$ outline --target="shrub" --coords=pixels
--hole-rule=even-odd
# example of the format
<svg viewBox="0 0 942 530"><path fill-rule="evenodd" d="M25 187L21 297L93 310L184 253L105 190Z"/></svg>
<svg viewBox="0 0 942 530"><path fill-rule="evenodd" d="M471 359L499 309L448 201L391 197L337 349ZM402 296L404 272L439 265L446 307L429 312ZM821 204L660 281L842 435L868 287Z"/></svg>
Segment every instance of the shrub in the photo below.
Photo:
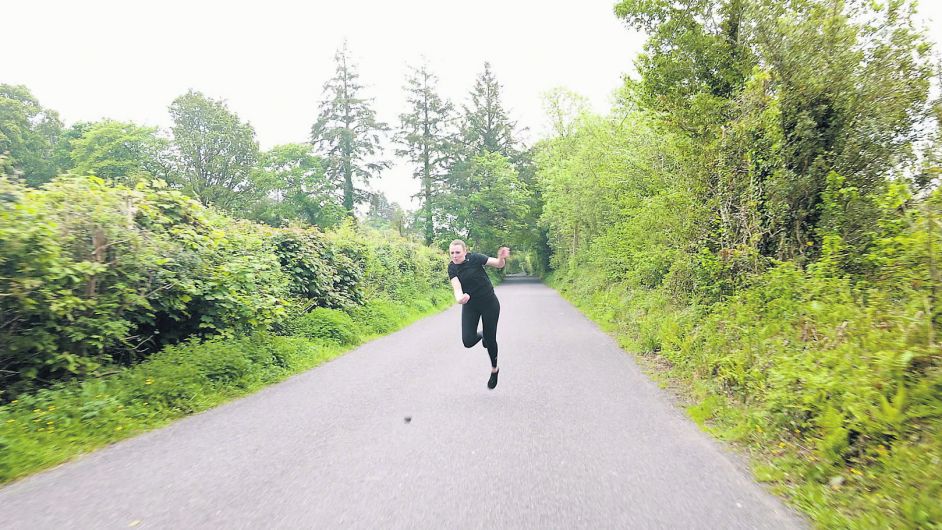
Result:
<svg viewBox="0 0 942 530"><path fill-rule="evenodd" d="M128 367L166 346L194 337L237 336L274 328L286 333L292 321L308 323L312 317L289 317L288 312L304 315L313 307L354 310L374 299L417 303L446 285L445 255L390 233L382 234L347 223L326 235L315 228L278 229L223 216L161 183L139 184L134 189L112 185L94 177L60 177L41 189L31 189L0 177L0 293L0 345L0 403L53 382L90 375L115 362ZM367 333L390 328L381 304L361 311ZM352 343L345 331L334 331L331 340Z"/></svg>
<svg viewBox="0 0 942 530"><path fill-rule="evenodd" d="M335 278L337 271L326 255L329 243L316 228L303 229L294 227L284 230L276 234L271 241L282 268L290 279L289 288L292 295L310 302L311 304L322 307L341 307L346 301L342 295L335 290Z"/></svg>
<svg viewBox="0 0 942 530"><path fill-rule="evenodd" d="M168 343L194 335L232 334L265 327L284 314L281 299L286 293L287 280L265 240L250 223L229 221L172 190L142 186L133 190L90 178L60 178L39 190L25 188L0 179L0 292L10 295L0 297L0 342L9 346L0 351L0 399L9 399L43 381L53 381L88 374L113 360L130 363Z"/></svg>
<svg viewBox="0 0 942 530"><path fill-rule="evenodd" d="M305 314L289 325L292 334L315 340L327 341L342 345L350 345L359 343L359 338L356 333L356 325L349 315L340 310L324 308L316 308L309 313Z"/></svg>
<svg viewBox="0 0 942 530"><path fill-rule="evenodd" d="M349 309L348 312L359 327L367 334L379 334L386 333L394 329L400 319L398 314L402 310L393 303L389 301L377 299L367 301L363 306L355 306Z"/></svg>

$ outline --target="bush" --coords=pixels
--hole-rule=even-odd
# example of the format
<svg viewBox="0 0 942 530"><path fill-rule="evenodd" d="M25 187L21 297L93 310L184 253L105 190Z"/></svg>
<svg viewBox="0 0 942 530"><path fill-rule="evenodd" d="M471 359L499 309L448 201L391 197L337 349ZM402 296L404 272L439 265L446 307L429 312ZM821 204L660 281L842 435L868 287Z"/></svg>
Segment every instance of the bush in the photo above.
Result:
<svg viewBox="0 0 942 530"><path fill-rule="evenodd" d="M289 289L293 296L304 300L316 306L323 307L339 308L349 303L349 297L336 289L335 280L339 275L334 263L328 257L329 243L317 228L290 228L276 234L272 240L275 252L283 269L290 279Z"/></svg>
<svg viewBox="0 0 942 530"><path fill-rule="evenodd" d="M356 332L356 325L349 315L340 310L324 308L316 308L309 313L305 314L288 326L292 334L315 340L327 341L342 345L351 345L359 343L359 338Z"/></svg>
<svg viewBox="0 0 942 530"><path fill-rule="evenodd" d="M287 280L266 241L250 223L227 220L176 192L159 187L115 188L96 178L60 178L40 190L28 189L0 179L0 293L0 318L5 324L0 331L0 342L10 346L0 351L0 383L5 401L36 386L41 381L55 381L88 374L115 360L129 365L165 345L193 335L231 335L266 327L282 316Z"/></svg>
<svg viewBox="0 0 942 530"><path fill-rule="evenodd" d="M306 332L312 332L310 317L298 317L313 308L345 309L366 319L365 332L381 332L390 326L381 304L370 308L372 298L412 303L447 286L445 255L390 233L382 234L347 223L326 235L315 228L273 228L224 216L157 182L130 188L112 185L94 177L60 177L41 189L32 189L0 177L0 293L0 345L0 403L55 382L96 374L110 364L133 365L162 348L191 338L232 337L275 328L285 332L295 320L304 323ZM332 330L330 340L353 344L348 325L344 331Z"/></svg>
<svg viewBox="0 0 942 530"><path fill-rule="evenodd" d="M376 299L368 301L365 305L352 307L348 311L353 320L363 330L365 334L383 334L393 330L400 320L399 316L401 309L391 302L383 300Z"/></svg>

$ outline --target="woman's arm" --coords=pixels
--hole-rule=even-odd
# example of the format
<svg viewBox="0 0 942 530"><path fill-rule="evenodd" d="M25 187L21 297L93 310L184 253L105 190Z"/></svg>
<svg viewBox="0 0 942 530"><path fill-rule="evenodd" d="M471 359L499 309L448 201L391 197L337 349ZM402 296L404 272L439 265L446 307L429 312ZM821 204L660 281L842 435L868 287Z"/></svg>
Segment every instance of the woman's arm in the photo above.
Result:
<svg viewBox="0 0 942 530"><path fill-rule="evenodd" d="M460 281L456 276L450 280L453 288L454 295L457 303L462 304L466 303L470 298L469 294L463 293Z"/></svg>
<svg viewBox="0 0 942 530"><path fill-rule="evenodd" d="M507 247L501 247L498 252L498 257L496 258L488 257L486 265L497 268L504 268L506 259L510 254L510 249Z"/></svg>

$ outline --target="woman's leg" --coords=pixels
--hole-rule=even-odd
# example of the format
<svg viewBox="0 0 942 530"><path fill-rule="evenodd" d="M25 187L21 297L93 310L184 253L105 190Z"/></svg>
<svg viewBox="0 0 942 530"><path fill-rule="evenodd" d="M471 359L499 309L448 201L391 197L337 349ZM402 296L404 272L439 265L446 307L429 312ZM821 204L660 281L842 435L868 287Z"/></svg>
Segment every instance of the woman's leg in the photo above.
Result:
<svg viewBox="0 0 942 530"><path fill-rule="evenodd" d="M477 344L481 340L481 336L477 331L478 323L481 317L481 311L470 302L462 305L462 340L465 347L470 348Z"/></svg>
<svg viewBox="0 0 942 530"><path fill-rule="evenodd" d="M483 337L487 347L493 369L497 369L497 364L498 346L496 338L497 328L500 311L500 304L495 295L492 300L487 303L481 312L483 323Z"/></svg>

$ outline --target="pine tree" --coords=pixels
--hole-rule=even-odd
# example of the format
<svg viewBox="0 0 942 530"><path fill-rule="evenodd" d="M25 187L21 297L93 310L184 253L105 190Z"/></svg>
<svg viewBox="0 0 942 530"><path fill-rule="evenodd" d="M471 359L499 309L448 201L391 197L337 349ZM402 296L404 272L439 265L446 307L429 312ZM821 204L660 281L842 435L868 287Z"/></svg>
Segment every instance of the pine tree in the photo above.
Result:
<svg viewBox="0 0 942 530"><path fill-rule="evenodd" d="M425 243L431 245L435 237L435 212L442 208L437 200L442 192L449 165L453 162L455 151L455 144L453 136L449 130L452 121L453 105L439 96L436 91L437 77L429 71L427 65L413 68L406 87L410 112L400 115L401 127L396 140L404 147L395 151L398 156L406 157L414 166L413 176L421 181L421 190L418 195L422 199L421 212L423 218Z"/></svg>
<svg viewBox="0 0 942 530"><path fill-rule="evenodd" d="M453 233L483 247L506 244L520 232L518 221L530 212L520 196L527 188L520 180L520 169L526 161L515 137L515 123L510 120L501 102L500 95L501 88L492 71L489 63L485 63L484 70L477 79L471 92L469 105L465 105L460 135L462 145L459 159L449 170L447 196L450 228Z"/></svg>
<svg viewBox="0 0 942 530"><path fill-rule="evenodd" d="M498 153L513 161L518 156L517 143L514 134L516 123L510 120L500 100L501 87L493 73L489 63L485 62L483 71L478 78L470 95L470 106L464 106L464 122L462 126L462 137L468 158L488 153Z"/></svg>
<svg viewBox="0 0 942 530"><path fill-rule="evenodd" d="M343 188L343 204L348 216L352 216L356 205L366 201L370 195L367 189L370 180L378 175L380 171L390 166L390 161L374 159L381 150L380 134L388 131L387 125L377 120L375 112L372 108L372 100L360 96L363 86L357 82L359 76L349 54L346 43L335 55L336 69L335 75L324 84L324 92L327 97L321 102L317 122L312 126L311 141L325 162L325 171L328 178ZM363 188L356 187L355 180L363 184Z"/></svg>

